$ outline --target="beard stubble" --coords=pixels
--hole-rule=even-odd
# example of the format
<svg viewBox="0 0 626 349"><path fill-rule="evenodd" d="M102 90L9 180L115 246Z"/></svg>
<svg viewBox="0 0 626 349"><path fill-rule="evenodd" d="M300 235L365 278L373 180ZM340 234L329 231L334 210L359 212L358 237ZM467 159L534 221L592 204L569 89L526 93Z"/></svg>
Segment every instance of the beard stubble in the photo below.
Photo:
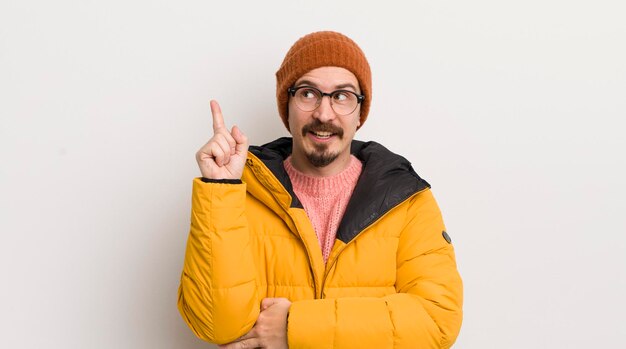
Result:
<svg viewBox="0 0 626 349"><path fill-rule="evenodd" d="M330 152L329 148L327 144L313 144L314 148L313 152L306 152L305 154L310 163L314 166L319 168L327 166L335 160L339 156L340 152ZM323 123L316 119L314 121L306 125L302 129L302 136L306 137L309 132L329 132L338 137L340 140L343 139L344 132L341 128L329 123Z"/></svg>

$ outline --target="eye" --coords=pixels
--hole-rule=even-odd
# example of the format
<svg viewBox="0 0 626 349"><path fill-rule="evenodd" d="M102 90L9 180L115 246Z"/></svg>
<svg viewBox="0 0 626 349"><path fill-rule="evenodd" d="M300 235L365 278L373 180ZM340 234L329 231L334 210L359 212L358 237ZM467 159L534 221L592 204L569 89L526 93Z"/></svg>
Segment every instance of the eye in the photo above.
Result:
<svg viewBox="0 0 626 349"><path fill-rule="evenodd" d="M339 102L345 102L353 98L352 94L346 91L338 90L340 91L335 91L332 96L334 101Z"/></svg>
<svg viewBox="0 0 626 349"><path fill-rule="evenodd" d="M299 90L299 94L302 98L314 100L318 98L318 94L315 90L307 88L304 88Z"/></svg>

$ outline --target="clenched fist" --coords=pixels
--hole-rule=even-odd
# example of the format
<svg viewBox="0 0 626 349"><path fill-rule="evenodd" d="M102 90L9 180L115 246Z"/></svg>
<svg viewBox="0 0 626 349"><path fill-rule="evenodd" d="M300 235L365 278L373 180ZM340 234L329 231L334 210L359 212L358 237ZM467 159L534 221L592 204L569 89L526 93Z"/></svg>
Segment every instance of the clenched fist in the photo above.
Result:
<svg viewBox="0 0 626 349"><path fill-rule="evenodd" d="M211 179L241 179L247 156L248 146L248 139L236 125L230 131L226 128L219 104L215 100L211 100L210 104L213 122L213 136L196 154L196 159L203 177Z"/></svg>

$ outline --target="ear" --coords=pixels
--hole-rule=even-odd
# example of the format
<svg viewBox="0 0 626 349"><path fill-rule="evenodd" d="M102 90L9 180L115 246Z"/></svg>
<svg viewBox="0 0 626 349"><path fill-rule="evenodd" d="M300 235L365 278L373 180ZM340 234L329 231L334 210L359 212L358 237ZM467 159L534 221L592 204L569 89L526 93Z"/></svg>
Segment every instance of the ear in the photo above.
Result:
<svg viewBox="0 0 626 349"><path fill-rule="evenodd" d="M286 128L286 129L290 135L291 134L289 118L289 112L287 109L286 118L284 119L283 120L281 116L281 121Z"/></svg>

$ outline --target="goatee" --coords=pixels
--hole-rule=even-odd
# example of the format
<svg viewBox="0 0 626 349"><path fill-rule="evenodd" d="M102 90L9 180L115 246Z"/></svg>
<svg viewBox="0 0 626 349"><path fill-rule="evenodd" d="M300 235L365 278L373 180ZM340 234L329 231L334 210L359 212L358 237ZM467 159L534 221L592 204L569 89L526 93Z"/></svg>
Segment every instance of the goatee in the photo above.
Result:
<svg viewBox="0 0 626 349"><path fill-rule="evenodd" d="M311 153L306 153L307 158L312 165L319 168L324 167L328 165L334 161L339 155L339 153L331 153L327 150L327 146L323 145L315 145L315 151Z"/></svg>
<svg viewBox="0 0 626 349"><path fill-rule="evenodd" d="M335 160L339 156L339 152L331 153L328 149L328 145L324 144L314 144L314 152L306 153L306 157L312 165L319 168L327 166ZM323 123L316 119L314 121L306 125L302 129L302 136L306 137L308 133L312 133L325 132L332 133L332 136L336 136L340 139L343 139L344 132L341 128L329 123Z"/></svg>

